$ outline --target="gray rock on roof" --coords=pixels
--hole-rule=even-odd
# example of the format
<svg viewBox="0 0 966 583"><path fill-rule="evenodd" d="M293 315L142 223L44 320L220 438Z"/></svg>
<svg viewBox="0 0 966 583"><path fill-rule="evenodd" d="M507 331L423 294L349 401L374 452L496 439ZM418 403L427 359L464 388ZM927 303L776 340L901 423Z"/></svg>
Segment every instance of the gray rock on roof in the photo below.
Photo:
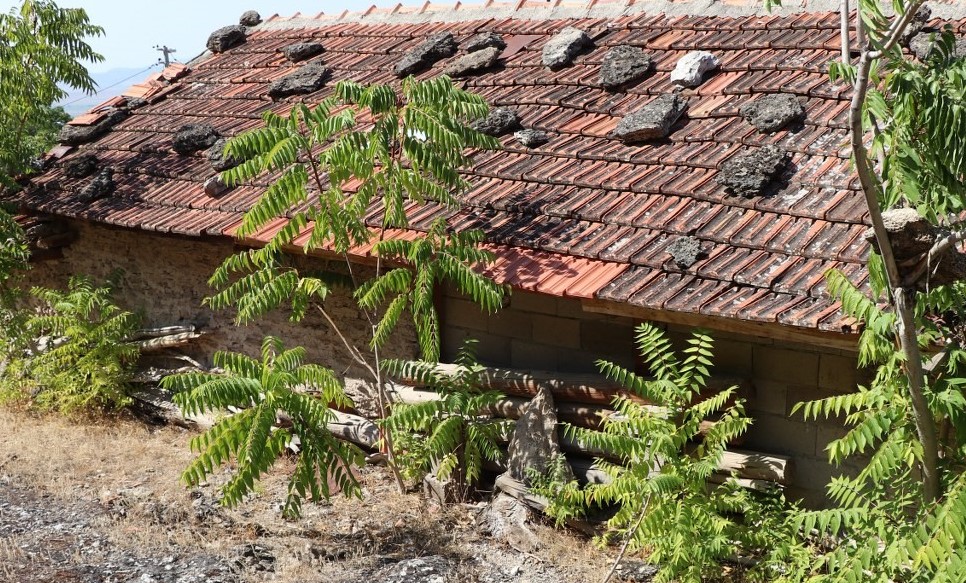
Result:
<svg viewBox="0 0 966 583"><path fill-rule="evenodd" d="M211 33L206 44L207 48L214 53L220 53L245 42L246 38L246 30L245 26L239 25L230 25L218 29Z"/></svg>
<svg viewBox="0 0 966 583"><path fill-rule="evenodd" d="M924 31L917 34L910 39L908 46L911 52L922 62L926 62L931 56L935 49L941 33L936 31ZM956 58L961 58L966 57L966 38L956 38L951 57Z"/></svg>
<svg viewBox="0 0 966 583"><path fill-rule="evenodd" d="M496 48L501 50L506 48L506 43L500 34L489 32L485 32L476 35L467 41L464 48L467 53L470 53L491 47Z"/></svg>
<svg viewBox="0 0 966 583"><path fill-rule="evenodd" d="M659 96L638 110L625 116L617 125L613 133L614 137L625 142L640 142L668 137L671 129L687 108L687 99L676 93L671 93Z"/></svg>
<svg viewBox="0 0 966 583"><path fill-rule="evenodd" d="M571 27L566 27L549 40L544 47L542 55L542 61L544 65L552 70L557 70L570 65L578 54L585 48L590 46L594 43L585 31Z"/></svg>
<svg viewBox="0 0 966 583"><path fill-rule="evenodd" d="M239 19L239 24L243 26L250 27L257 26L262 22L262 18L258 12L254 10L248 10L241 15Z"/></svg>
<svg viewBox="0 0 966 583"><path fill-rule="evenodd" d="M271 83L267 94L273 99L280 99L288 96L309 94L323 88L330 74L330 70L321 61L314 61L303 66L294 72Z"/></svg>
<svg viewBox="0 0 966 583"><path fill-rule="evenodd" d="M718 173L717 180L729 193L749 198L766 194L770 185L783 174L787 166L789 155L783 148L773 145L765 145L749 153L732 157L723 163Z"/></svg>
<svg viewBox="0 0 966 583"><path fill-rule="evenodd" d="M58 137L58 141L65 145L75 146L95 140L107 133L110 128L127 118L129 114L129 110L125 109L114 109L109 111L105 117L98 122L87 126L66 124L62 127Z"/></svg>
<svg viewBox="0 0 966 583"><path fill-rule="evenodd" d="M432 35L415 47L409 50L397 64L394 70L395 74L400 78L417 73L431 66L440 60L451 56L457 52L457 43L450 32L440 32Z"/></svg>
<svg viewBox="0 0 966 583"><path fill-rule="evenodd" d="M702 256L703 252L700 240L691 236L684 236L678 238L668 246L666 250L672 257L676 265L682 269L686 269L692 266Z"/></svg>
<svg viewBox="0 0 966 583"><path fill-rule="evenodd" d="M691 51L680 58L676 64L670 75L671 82L686 87L697 87L704 81L707 73L717 69L720 65L719 60L712 53L705 51Z"/></svg>
<svg viewBox="0 0 966 583"><path fill-rule="evenodd" d="M600 76L600 84L607 89L615 89L645 77L650 73L653 67L653 62L650 56L643 50L635 46L621 45L608 50L602 62Z"/></svg>
<svg viewBox="0 0 966 583"><path fill-rule="evenodd" d="M739 108L739 112L747 121L761 132L766 133L774 133L796 122L800 122L805 116L805 108L798 98L790 94L779 93L762 96L749 103L744 104Z"/></svg>
<svg viewBox="0 0 966 583"><path fill-rule="evenodd" d="M217 142L220 137L218 133L210 124L204 123L188 124L183 126L175 133L172 143L172 149L179 154L184 155L189 155L197 151L210 148Z"/></svg>
<svg viewBox="0 0 966 583"><path fill-rule="evenodd" d="M78 193L78 199L83 202L88 203L107 196L114 192L116 186L113 180L113 168L105 168L87 185Z"/></svg>
<svg viewBox="0 0 966 583"><path fill-rule="evenodd" d="M488 47L477 51L466 54L449 63L443 70L444 74L454 77L461 77L488 69L496 64L502 49L494 47Z"/></svg>
<svg viewBox="0 0 966 583"><path fill-rule="evenodd" d="M91 152L86 152L71 158L63 164L64 175L69 178L75 179L84 178L94 173L97 169L98 159L95 153Z"/></svg>
<svg viewBox="0 0 966 583"><path fill-rule="evenodd" d="M547 143L550 139L550 135L543 131L532 129L525 129L515 132L513 135L516 140L522 145L528 148L533 148Z"/></svg>
<svg viewBox="0 0 966 583"><path fill-rule="evenodd" d="M316 56L324 52L324 46L316 42L300 42L282 48L281 51L288 60L292 62L299 62Z"/></svg>
<svg viewBox="0 0 966 583"><path fill-rule="evenodd" d="M224 148L227 140L224 138L220 138L206 151L206 157L214 170L220 172L230 169L240 164L242 161L237 159L233 156L224 154Z"/></svg>
<svg viewBox="0 0 966 583"><path fill-rule="evenodd" d="M473 129L490 136L497 137L502 136L515 130L520 128L521 121L519 115L514 111L508 108L496 108L490 110L488 115L472 124Z"/></svg>

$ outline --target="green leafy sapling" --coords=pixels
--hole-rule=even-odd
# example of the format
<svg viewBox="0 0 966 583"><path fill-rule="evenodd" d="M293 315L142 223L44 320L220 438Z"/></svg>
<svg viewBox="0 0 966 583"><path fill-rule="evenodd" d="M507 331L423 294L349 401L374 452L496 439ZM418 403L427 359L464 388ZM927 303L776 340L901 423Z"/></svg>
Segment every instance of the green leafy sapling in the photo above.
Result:
<svg viewBox="0 0 966 583"><path fill-rule="evenodd" d="M204 433L192 439L191 446L198 456L181 475L187 485L200 484L220 466L233 462L235 466L233 476L221 489L221 502L228 507L236 505L255 489L256 482L297 439L298 457L289 485L283 514L290 517L299 516L304 498L317 501L331 497L330 480L346 496L360 495L360 488L351 467L363 464L363 454L358 447L335 438L326 426L332 419L331 406L350 406L350 402L332 371L319 365L305 363L305 348L285 349L279 338L267 337L263 341L260 360L232 352L217 352L213 363L224 371L219 373L197 372L172 375L163 379L162 386L175 392L174 401L186 415L228 411L232 407L238 412L223 417ZM282 413L289 425L283 428L278 421Z"/></svg>
<svg viewBox="0 0 966 583"><path fill-rule="evenodd" d="M492 412L504 396L499 392L482 390L481 375L483 367L476 362L474 342L464 343L458 354L453 367L443 370L432 362L389 359L383 362L384 368L391 377L410 379L435 391L440 398L417 404L397 404L390 415L383 421L383 426L397 438L406 472L410 477L419 479L431 472L442 481L451 480L458 498L466 500L480 480L485 462L501 460L500 440L509 432L512 422L494 418Z"/></svg>

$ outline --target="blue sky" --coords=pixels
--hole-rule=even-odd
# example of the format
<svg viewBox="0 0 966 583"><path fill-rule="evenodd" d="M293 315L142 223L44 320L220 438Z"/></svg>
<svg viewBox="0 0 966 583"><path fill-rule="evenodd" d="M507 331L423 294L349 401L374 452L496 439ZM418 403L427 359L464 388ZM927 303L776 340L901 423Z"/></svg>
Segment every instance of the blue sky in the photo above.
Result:
<svg viewBox="0 0 966 583"><path fill-rule="evenodd" d="M242 2L223 0L155 0L151 1L87 0L60 0L56 3L63 7L80 7L86 10L92 22L105 28L105 36L91 40L92 46L106 58L104 62L89 66L92 73L117 68L146 68L159 59L160 53L154 49L154 45L166 45L178 51L172 57L177 60L188 61L203 51L205 42L211 31L228 24L236 24L241 13L249 9L257 10L264 19L276 13L286 16L299 12L315 15L319 12L340 13L345 9L363 10L373 4L380 6L393 6L401 0L370 0L363 2L353 2L349 0L246 0ZM0 0L0 9L7 11L21 3L8 0ZM403 4L417 4L419 0L402 0Z"/></svg>

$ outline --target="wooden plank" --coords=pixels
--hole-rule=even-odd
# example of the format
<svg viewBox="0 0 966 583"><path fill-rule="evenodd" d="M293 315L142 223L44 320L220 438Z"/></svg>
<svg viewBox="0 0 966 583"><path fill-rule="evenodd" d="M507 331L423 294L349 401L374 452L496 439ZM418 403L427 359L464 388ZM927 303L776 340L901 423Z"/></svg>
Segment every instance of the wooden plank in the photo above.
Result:
<svg viewBox="0 0 966 583"><path fill-rule="evenodd" d="M694 313L660 310L599 299L582 300L582 308L587 312L618 316L644 320L706 328L739 334L797 343L857 353L859 333L839 333L813 329L787 326L776 323L756 322Z"/></svg>

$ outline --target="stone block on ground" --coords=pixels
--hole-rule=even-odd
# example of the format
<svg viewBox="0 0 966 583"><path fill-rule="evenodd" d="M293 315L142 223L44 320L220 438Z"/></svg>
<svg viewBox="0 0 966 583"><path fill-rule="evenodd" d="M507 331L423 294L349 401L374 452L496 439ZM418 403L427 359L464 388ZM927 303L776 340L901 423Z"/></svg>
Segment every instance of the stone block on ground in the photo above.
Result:
<svg viewBox="0 0 966 583"><path fill-rule="evenodd" d="M505 135L520 128L521 121L519 115L511 109L507 108L496 108L490 110L487 116L477 121L472 124L473 129L490 136L497 137Z"/></svg>
<svg viewBox="0 0 966 583"><path fill-rule="evenodd" d="M98 159L95 153L91 152L85 152L71 158L63 164L64 173L66 177L74 179L84 178L91 175L97 170Z"/></svg>
<svg viewBox="0 0 966 583"><path fill-rule="evenodd" d="M214 53L221 53L245 42L246 38L246 30L245 26L239 25L230 25L218 29L211 33L206 43L207 48Z"/></svg>
<svg viewBox="0 0 966 583"><path fill-rule="evenodd" d="M602 61L600 76L600 84L607 89L616 89L647 76L653 68L653 62L650 56L640 47L625 45L620 45L609 50Z"/></svg>
<svg viewBox="0 0 966 583"><path fill-rule="evenodd" d="M514 479L529 485L531 471L544 476L550 468L553 460L562 456L558 435L558 423L553 396L549 389L541 387L533 398L523 407L521 416L516 422L508 450L508 474ZM571 472L570 476L557 476L565 482L574 479ZM569 472L570 468L568 464L563 464L562 471Z"/></svg>
<svg viewBox="0 0 966 583"><path fill-rule="evenodd" d="M317 42L299 42L287 46L281 49L284 56L291 62L298 62L303 61L323 53L325 49L323 45Z"/></svg>
<svg viewBox="0 0 966 583"><path fill-rule="evenodd" d="M703 83L708 73L716 69L720 66L720 62L712 53L705 51L691 51L680 58L669 76L672 83L686 87L696 87Z"/></svg>
<svg viewBox="0 0 966 583"><path fill-rule="evenodd" d="M669 134L671 129L684 112L687 106L687 99L675 93L658 96L646 105L621 119L613 133L614 137L625 142L638 142L666 138Z"/></svg>
<svg viewBox="0 0 966 583"><path fill-rule="evenodd" d="M732 157L723 163L719 171L717 179L718 183L724 186L730 193L748 198L767 194L769 188L785 171L789 157L788 153L781 147L773 145L766 145L747 153Z"/></svg>
<svg viewBox="0 0 966 583"><path fill-rule="evenodd" d="M269 86L268 95L273 99L281 99L289 96L309 94L321 89L325 84L330 74L330 70L322 63L317 61L308 63L292 73L274 81Z"/></svg>
<svg viewBox="0 0 966 583"><path fill-rule="evenodd" d="M419 72L430 67L438 61L451 56L457 52L457 42L451 33L441 32L430 36L424 41L404 54L394 69L396 76L402 78Z"/></svg>
<svg viewBox="0 0 966 583"><path fill-rule="evenodd" d="M586 32L573 27L566 27L549 40L544 47L542 54L542 61L544 65L552 70L557 70L569 66L580 52L594 43Z"/></svg>
<svg viewBox="0 0 966 583"><path fill-rule="evenodd" d="M493 47L489 47L463 55L450 63L443 69L443 74L455 77L461 77L488 69L492 67L497 63L501 49Z"/></svg>
<svg viewBox="0 0 966 583"><path fill-rule="evenodd" d="M795 123L799 123L805 118L805 108L799 99L794 95L782 93L764 95L749 103L742 105L739 109L740 114L752 125L762 133L772 133L783 129Z"/></svg>
<svg viewBox="0 0 966 583"><path fill-rule="evenodd" d="M467 53L471 53L477 51L490 47L502 50L507 46L501 35L493 32L485 32L476 35L467 41L464 48Z"/></svg>
<svg viewBox="0 0 966 583"><path fill-rule="evenodd" d="M220 136L211 124L203 123L184 124L175 134L172 143L172 149L179 154L184 155L188 155L200 150L211 148L218 140Z"/></svg>

